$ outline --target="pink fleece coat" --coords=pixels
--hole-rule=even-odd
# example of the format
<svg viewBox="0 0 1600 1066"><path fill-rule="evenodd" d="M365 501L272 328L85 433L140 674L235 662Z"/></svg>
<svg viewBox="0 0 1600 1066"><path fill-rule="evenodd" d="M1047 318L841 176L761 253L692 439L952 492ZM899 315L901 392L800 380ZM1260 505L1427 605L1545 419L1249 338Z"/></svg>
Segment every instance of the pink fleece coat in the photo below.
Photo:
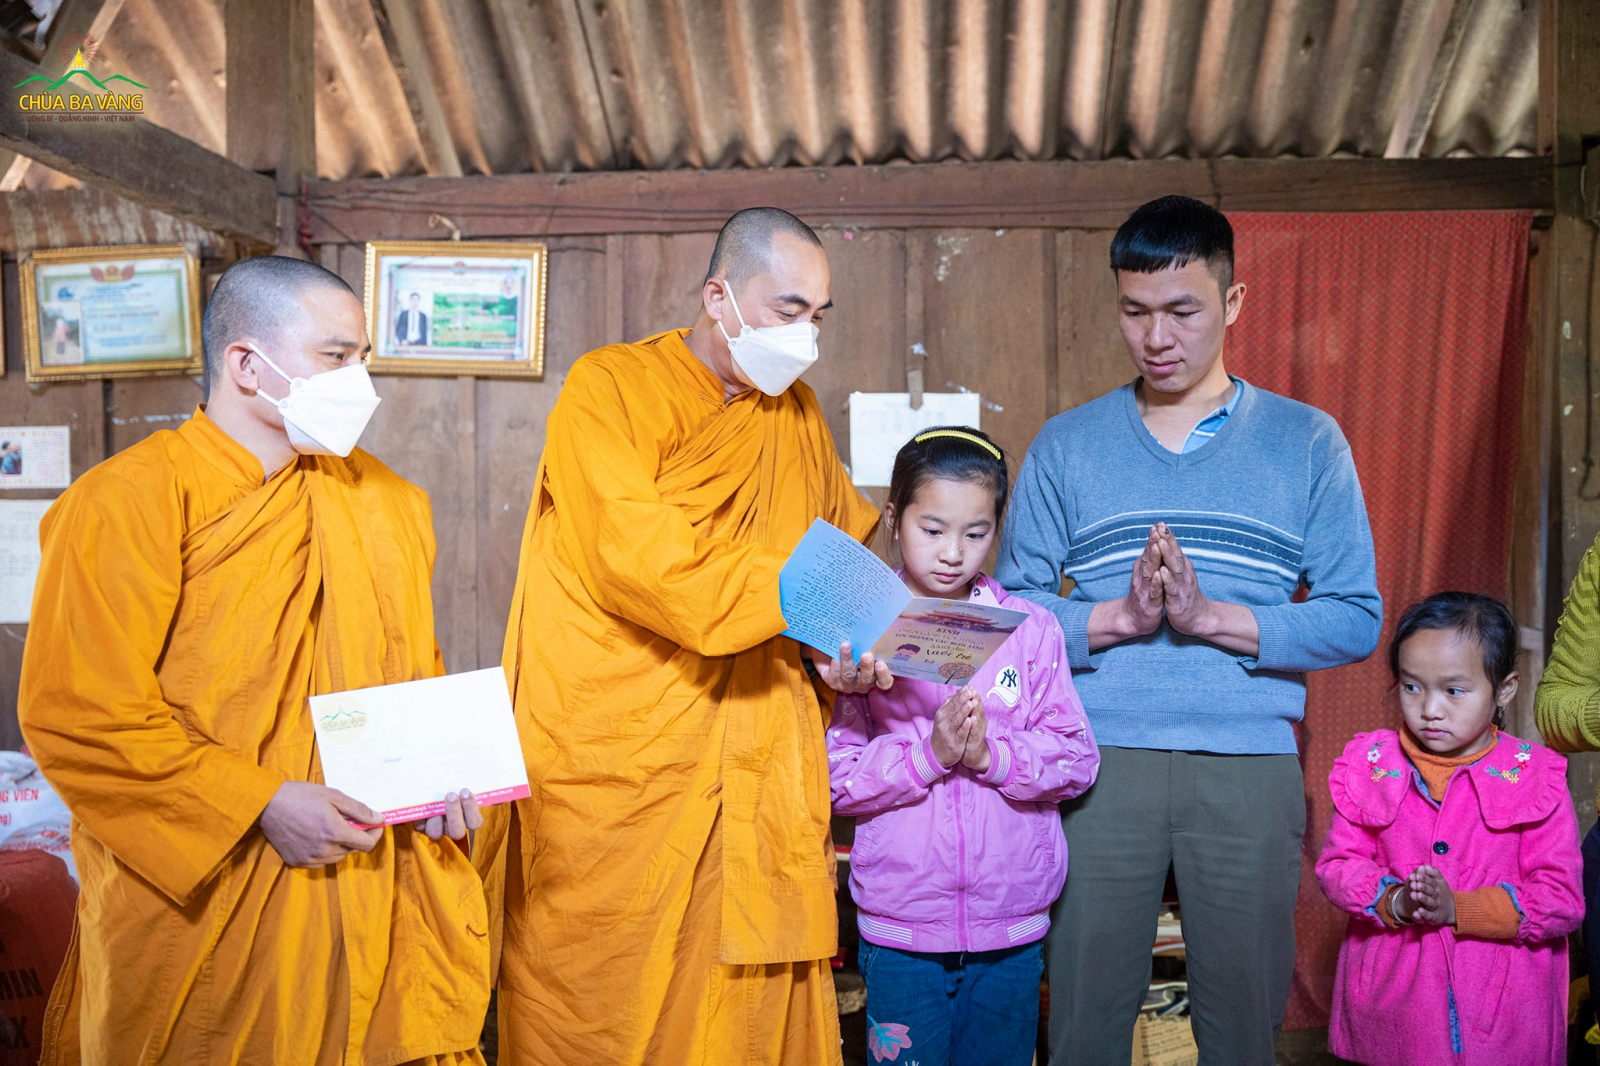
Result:
<svg viewBox="0 0 1600 1066"><path fill-rule="evenodd" d="M1330 1050L1339 1056L1374 1066L1445 1063L1485 1066L1564 1063L1568 970L1566 938L1582 921L1581 860L1575 815L1567 789L1564 759L1542 746L1502 733L1494 750L1473 764L1453 770L1442 803L1434 804L1392 729L1355 735L1329 775L1335 813L1316 871L1327 898L1350 915L1339 958L1329 1033ZM1390 930L1376 916L1375 905L1386 888L1426 863L1438 867L1453 891L1504 886L1522 917L1516 937L1508 941L1456 936L1452 928L1417 925Z"/></svg>

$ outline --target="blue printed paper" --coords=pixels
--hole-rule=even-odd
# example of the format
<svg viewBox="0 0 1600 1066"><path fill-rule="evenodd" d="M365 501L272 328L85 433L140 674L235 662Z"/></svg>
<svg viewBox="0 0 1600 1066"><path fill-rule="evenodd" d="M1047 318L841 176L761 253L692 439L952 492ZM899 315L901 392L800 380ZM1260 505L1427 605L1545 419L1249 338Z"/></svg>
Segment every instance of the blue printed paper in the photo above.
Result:
<svg viewBox="0 0 1600 1066"><path fill-rule="evenodd" d="M869 650L897 676L943 684L959 684L972 677L1028 616L1023 612L971 601L913 597L899 577L867 548L821 519L814 522L780 573L780 601L788 626L784 634L834 657L846 640L857 658Z"/></svg>
<svg viewBox="0 0 1600 1066"><path fill-rule="evenodd" d="M788 626L784 634L832 656L838 656L840 644L848 640L856 656L870 649L913 598L899 578L866 547L826 521L816 519L780 572L780 594L782 610Z"/></svg>

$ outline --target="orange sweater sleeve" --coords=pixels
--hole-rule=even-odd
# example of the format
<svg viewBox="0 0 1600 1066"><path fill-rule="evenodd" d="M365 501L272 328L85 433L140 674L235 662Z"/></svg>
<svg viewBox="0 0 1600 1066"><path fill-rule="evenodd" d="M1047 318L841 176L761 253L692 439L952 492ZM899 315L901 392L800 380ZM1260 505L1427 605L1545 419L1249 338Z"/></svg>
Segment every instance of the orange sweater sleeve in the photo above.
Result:
<svg viewBox="0 0 1600 1066"><path fill-rule="evenodd" d="M1456 931L1458 935L1489 939L1511 939L1516 936L1522 919L1509 893L1500 886L1488 886L1474 890L1453 892L1457 920Z"/></svg>
<svg viewBox="0 0 1600 1066"><path fill-rule="evenodd" d="M1456 931L1458 935L1489 939L1511 939L1515 937L1520 925L1521 917L1509 893L1499 886L1489 886L1474 890L1452 892L1456 910ZM1404 924L1398 920L1392 907L1397 893L1391 889L1385 891L1374 910L1386 927L1397 928Z"/></svg>
<svg viewBox="0 0 1600 1066"><path fill-rule="evenodd" d="M280 776L219 746L190 737L163 698L155 667L164 652L182 581L180 504L175 497L121 471L85 474L48 512L41 528L42 558L22 666L18 708L23 733L43 772L84 827L122 862L179 904L185 903L204 885L253 824L282 781ZM234 639L252 640L249 627L236 619L218 619L218 626L238 626Z"/></svg>
<svg viewBox="0 0 1600 1066"><path fill-rule="evenodd" d="M1391 886L1381 895L1374 912L1386 927L1397 928L1404 924L1396 917L1394 909L1394 902L1397 897L1396 886ZM1404 891L1404 881L1398 885L1398 891Z"/></svg>
<svg viewBox="0 0 1600 1066"><path fill-rule="evenodd" d="M623 617L699 655L716 656L738 653L779 635L787 627L781 610L778 577L787 553L757 543L699 536L682 510L662 499L655 482L659 457L630 438L629 406L659 402L642 393L624 396L620 384L607 369L581 359L570 373L548 421L544 460L545 484L558 515L561 547L581 576L586 591L606 612Z"/></svg>

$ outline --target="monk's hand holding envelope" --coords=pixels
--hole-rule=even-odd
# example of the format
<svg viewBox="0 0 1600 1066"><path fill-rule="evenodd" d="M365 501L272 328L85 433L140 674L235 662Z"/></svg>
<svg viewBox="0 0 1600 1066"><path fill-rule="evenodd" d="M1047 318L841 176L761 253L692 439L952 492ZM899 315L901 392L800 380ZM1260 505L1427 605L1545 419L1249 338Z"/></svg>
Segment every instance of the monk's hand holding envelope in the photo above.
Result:
<svg viewBox="0 0 1600 1066"><path fill-rule="evenodd" d="M495 668L313 696L309 702L324 780L342 790L334 795L361 797L362 825L407 825L435 840L446 837L459 842L484 824L480 808L529 796L526 768L503 670Z"/></svg>
<svg viewBox="0 0 1600 1066"><path fill-rule="evenodd" d="M370 852L382 835L382 816L339 790L311 782L287 781L281 785L259 817L258 822L267 840L288 866L312 868L336 863L352 852ZM357 824L376 828L361 829Z"/></svg>
<svg viewBox="0 0 1600 1066"><path fill-rule="evenodd" d="M447 794L444 800L446 810L442 813L414 823L414 828L436 841L442 836L458 841L465 838L469 830L476 831L482 827L483 819L475 797L471 790L464 789L457 793Z"/></svg>

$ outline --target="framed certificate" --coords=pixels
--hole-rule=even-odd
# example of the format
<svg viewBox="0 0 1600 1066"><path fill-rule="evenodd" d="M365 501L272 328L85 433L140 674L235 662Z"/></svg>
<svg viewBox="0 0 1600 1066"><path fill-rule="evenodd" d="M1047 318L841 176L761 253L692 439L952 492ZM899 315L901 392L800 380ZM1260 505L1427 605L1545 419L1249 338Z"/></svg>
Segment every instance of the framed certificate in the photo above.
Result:
<svg viewBox="0 0 1600 1066"><path fill-rule="evenodd" d="M180 244L37 250L26 257L20 267L23 338L27 381L33 382L159 375L195 375L203 372L197 260Z"/></svg>
<svg viewBox="0 0 1600 1066"><path fill-rule="evenodd" d="M542 378L546 306L547 247L541 243L431 241L427 242L369 242L366 247L365 302L374 353L369 367L374 373Z"/></svg>

